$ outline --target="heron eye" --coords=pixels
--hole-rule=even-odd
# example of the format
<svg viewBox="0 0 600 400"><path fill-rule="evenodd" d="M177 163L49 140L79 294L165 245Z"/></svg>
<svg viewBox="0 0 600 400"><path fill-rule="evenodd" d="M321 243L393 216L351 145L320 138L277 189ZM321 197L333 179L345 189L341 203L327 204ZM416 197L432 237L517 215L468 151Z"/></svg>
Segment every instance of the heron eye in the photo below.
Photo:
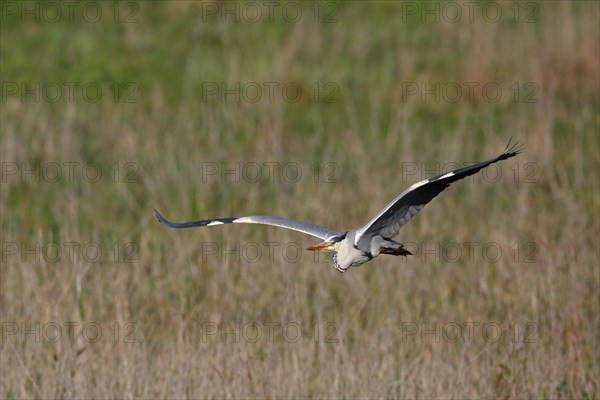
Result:
<svg viewBox="0 0 600 400"><path fill-rule="evenodd" d="M345 232L343 235L335 237L333 239L334 242L339 242L345 239L347 235L348 232Z"/></svg>

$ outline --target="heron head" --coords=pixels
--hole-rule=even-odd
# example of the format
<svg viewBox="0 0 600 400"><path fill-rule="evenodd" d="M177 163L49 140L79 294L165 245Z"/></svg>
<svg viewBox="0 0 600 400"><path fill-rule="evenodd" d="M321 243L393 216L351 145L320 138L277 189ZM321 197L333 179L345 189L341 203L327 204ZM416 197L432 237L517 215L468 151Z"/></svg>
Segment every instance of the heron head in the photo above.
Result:
<svg viewBox="0 0 600 400"><path fill-rule="evenodd" d="M353 231L346 231L339 235L327 238L324 242L309 247L308 250L314 251L319 250L333 251L334 253L332 257L333 264L336 269L341 272L345 272L350 267L360 265L372 259L371 255L360 250L353 244L356 231L352 230Z"/></svg>
<svg viewBox="0 0 600 400"><path fill-rule="evenodd" d="M324 241L315 245L308 247L307 250L312 251L324 250L329 251L338 251L339 246L340 242L346 238L347 232L345 232L341 235L331 237Z"/></svg>

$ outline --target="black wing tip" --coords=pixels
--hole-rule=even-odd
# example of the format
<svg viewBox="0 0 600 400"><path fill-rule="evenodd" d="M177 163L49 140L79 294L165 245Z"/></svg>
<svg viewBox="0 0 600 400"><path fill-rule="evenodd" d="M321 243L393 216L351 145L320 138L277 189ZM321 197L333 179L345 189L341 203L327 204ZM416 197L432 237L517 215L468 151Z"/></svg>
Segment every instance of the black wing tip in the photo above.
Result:
<svg viewBox="0 0 600 400"><path fill-rule="evenodd" d="M178 223L170 221L165 218L155 209L153 209L156 217L159 222L169 227L174 228L184 228L194 226L199 226L199 223L201 223L205 221L190 222L182 223Z"/></svg>
<svg viewBox="0 0 600 400"><path fill-rule="evenodd" d="M158 212L158 210L154 208L154 210L153 208L156 217L159 222L167 225L170 223Z"/></svg>
<svg viewBox="0 0 600 400"><path fill-rule="evenodd" d="M165 218L155 209L153 209L156 217L159 222L163 224L172 228L183 228L198 227L209 226L213 223L218 223L225 224L232 223L239 218L236 217L226 218L211 219L195 221L185 222L174 222L170 221Z"/></svg>

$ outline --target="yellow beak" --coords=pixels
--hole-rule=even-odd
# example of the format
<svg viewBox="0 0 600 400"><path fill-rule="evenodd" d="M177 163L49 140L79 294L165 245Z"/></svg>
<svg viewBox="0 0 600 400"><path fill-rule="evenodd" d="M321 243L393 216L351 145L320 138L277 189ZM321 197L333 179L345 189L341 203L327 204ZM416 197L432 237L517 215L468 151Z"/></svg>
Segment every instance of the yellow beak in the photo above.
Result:
<svg viewBox="0 0 600 400"><path fill-rule="evenodd" d="M308 247L307 250L312 251L316 251L326 249L333 245L335 243L333 242L324 242Z"/></svg>

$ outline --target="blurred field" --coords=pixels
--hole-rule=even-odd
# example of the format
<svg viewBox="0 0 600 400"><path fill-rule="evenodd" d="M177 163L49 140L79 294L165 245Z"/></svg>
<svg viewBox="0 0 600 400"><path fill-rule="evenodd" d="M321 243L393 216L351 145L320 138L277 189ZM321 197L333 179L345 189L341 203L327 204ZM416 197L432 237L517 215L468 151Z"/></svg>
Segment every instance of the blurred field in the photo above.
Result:
<svg viewBox="0 0 600 400"><path fill-rule="evenodd" d="M41 21L3 4L0 46L2 83L1 139L2 325L0 398L264 398L330 397L335 398L596 398L600 397L599 306L600 31L598 2L495 3L503 16L493 23L482 16L479 2L471 22L465 6L458 22L438 3L296 3L303 12L294 23L277 10L253 23L255 14L241 3L227 3L234 14L224 14L221 3L98 3L103 15L94 24L76 12L73 20L48 21L40 2ZM293 252L315 243L310 237L263 226L230 226L199 230L170 230L155 221L153 207L174 221L267 213L314 222L337 229L360 227L407 186L449 165L479 161L499 154L511 136L527 145L527 152L474 179L454 184L405 227L397 240L410 243L418 251L406 259L382 256L342 275L322 256ZM71 102L64 89L74 82L103 88L100 100L77 89ZM301 88L302 96L266 95L267 84ZM264 163L293 167L269 180ZM419 11L437 4L441 18L423 17ZM236 82L250 90L260 85L263 95L235 92ZM503 90L497 98L479 89L490 83ZM223 83L233 94L210 92ZM64 91L59 100L50 92L56 85ZM425 94L438 83L444 94ZM464 90L459 100L453 95L456 85ZM238 165L240 173L220 175ZM254 182L257 165L264 174Z"/></svg>

